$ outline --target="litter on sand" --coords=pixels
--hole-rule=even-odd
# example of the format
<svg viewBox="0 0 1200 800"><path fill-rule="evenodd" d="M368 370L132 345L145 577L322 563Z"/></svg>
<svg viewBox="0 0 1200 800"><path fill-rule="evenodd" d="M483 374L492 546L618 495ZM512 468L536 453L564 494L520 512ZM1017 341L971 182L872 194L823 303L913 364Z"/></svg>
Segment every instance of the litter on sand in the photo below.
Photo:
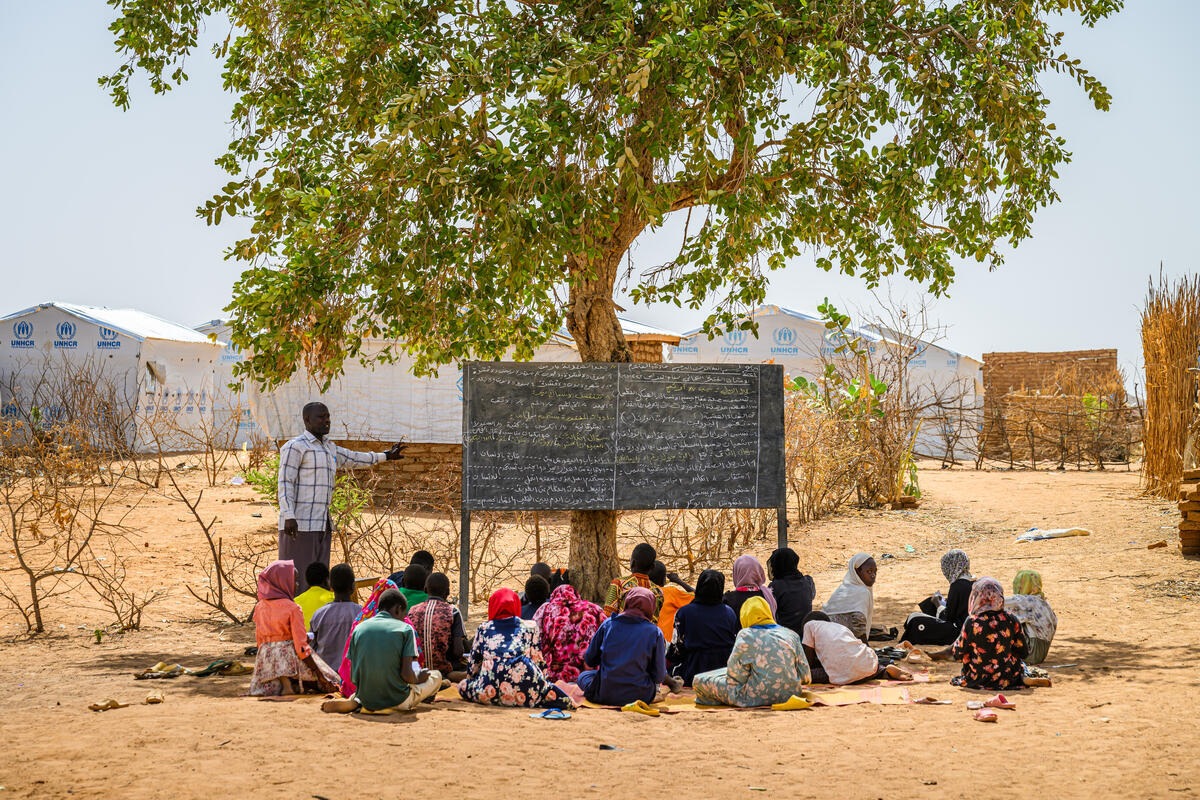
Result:
<svg viewBox="0 0 1200 800"><path fill-rule="evenodd" d="M89 710L96 712L127 707L128 703L122 703L115 699L111 698L106 699L93 703L88 706Z"/></svg>
<svg viewBox="0 0 1200 800"><path fill-rule="evenodd" d="M1090 530L1081 528L1070 528L1043 530L1033 526L1024 533L1017 537L1016 542L1027 542L1081 536L1090 536Z"/></svg>

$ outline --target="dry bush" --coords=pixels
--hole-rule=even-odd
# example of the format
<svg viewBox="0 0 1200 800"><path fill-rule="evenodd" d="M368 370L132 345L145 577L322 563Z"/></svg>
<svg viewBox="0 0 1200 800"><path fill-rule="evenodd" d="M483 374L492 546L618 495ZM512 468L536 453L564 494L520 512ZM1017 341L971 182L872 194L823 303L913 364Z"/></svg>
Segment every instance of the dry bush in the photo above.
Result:
<svg viewBox="0 0 1200 800"><path fill-rule="evenodd" d="M625 513L618 531L621 551L626 552L639 542L648 542L656 549L659 558L672 570L692 578L704 569L718 565L727 565L747 550L768 541L775 541L777 529L777 513L771 509L676 509Z"/></svg>
<svg viewBox="0 0 1200 800"><path fill-rule="evenodd" d="M139 590L128 581L125 553L136 547L128 536L110 537L101 545L92 547L93 558L83 567L83 577L115 619L115 627L122 632L139 629L146 609L151 605L165 598L169 594L165 588L152 588ZM104 555L99 554L100 549L104 551Z"/></svg>
<svg viewBox="0 0 1200 800"><path fill-rule="evenodd" d="M785 439L786 481L798 522L803 523L834 513L854 496L861 451L850 432L848 421L812 405L796 392L788 391L785 404Z"/></svg>
<svg viewBox="0 0 1200 800"><path fill-rule="evenodd" d="M66 421L49 428L33 428L16 418L0 421L0 530L9 556L0 569L0 596L19 613L29 632L44 632L47 604L92 582L103 602L113 609L120 625L140 619L140 611L157 597L136 596L131 603L106 591L109 576L124 575L123 548L127 541L125 520L143 497L126 491L127 480L110 472L102 477L101 467L107 462L103 454L89 447L87 432Z"/></svg>

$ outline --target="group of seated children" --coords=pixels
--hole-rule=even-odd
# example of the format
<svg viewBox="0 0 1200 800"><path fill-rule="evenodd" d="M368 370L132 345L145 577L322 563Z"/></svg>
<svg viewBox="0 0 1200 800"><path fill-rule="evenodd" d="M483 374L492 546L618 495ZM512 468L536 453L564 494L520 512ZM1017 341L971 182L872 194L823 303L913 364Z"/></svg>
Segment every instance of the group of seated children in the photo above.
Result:
<svg viewBox="0 0 1200 800"><path fill-rule="evenodd" d="M325 702L324 710L378 713L412 709L452 681L463 699L484 704L555 709L572 707L573 683L589 702L607 705L649 703L669 691L693 686L698 704L750 707L784 703L808 683L850 684L875 678L910 679L910 675L870 648L877 567L869 553L853 555L842 580L820 611L813 611L815 581L800 571L798 553L779 547L767 560L771 578L754 555L740 555L732 564L733 589L725 592L725 574L711 568L700 573L694 589L668 570L648 543L633 548L629 574L611 581L602 607L579 596L567 573L535 563L522 595L503 587L489 598L487 617L467 647L461 613L450 601L448 576L433 570L433 557L421 550L406 569L377 582L364 607L353 602L354 574L348 565L312 565L306 576L310 589L292 600L297 577L290 561L276 561L259 574L256 622L259 648L251 695L302 692L307 685L321 692L339 691L343 699ZM1040 663L1058 624L1044 597L1038 572L1018 572L1007 607L1002 587L992 578L972 578L967 554L953 549L940 562L950 590L927 598L905 624L903 639L913 645L950 645L930 656L962 663L954 685L1001 690L1036 684L1026 677L1026 663Z"/></svg>

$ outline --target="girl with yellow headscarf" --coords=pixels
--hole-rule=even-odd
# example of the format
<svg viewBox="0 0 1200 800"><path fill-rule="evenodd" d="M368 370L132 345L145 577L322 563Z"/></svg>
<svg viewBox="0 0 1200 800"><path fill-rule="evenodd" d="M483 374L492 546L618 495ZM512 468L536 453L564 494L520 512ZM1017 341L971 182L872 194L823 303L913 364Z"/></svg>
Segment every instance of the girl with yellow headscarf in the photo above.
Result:
<svg viewBox="0 0 1200 800"><path fill-rule="evenodd" d="M810 682L810 672L800 637L792 630L777 624L765 599L756 596L744 601L740 611L741 628L725 668L697 674L693 681L697 704L754 707L786 702L791 696L800 692L803 685Z"/></svg>
<svg viewBox="0 0 1200 800"><path fill-rule="evenodd" d="M1039 573L1033 570L1021 570L1015 575L1013 583L1013 594L1005 602L1005 610L1020 621L1025 633L1029 650L1025 663L1035 665L1043 662L1056 632L1057 624L1057 617L1044 596L1042 586L1042 579Z"/></svg>

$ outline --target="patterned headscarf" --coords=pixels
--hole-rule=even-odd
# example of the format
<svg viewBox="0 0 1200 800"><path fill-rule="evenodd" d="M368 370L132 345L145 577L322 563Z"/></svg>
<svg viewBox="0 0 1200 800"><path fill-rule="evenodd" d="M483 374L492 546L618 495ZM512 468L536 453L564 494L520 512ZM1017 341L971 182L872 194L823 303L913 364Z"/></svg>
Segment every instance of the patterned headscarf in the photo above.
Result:
<svg viewBox="0 0 1200 800"><path fill-rule="evenodd" d="M362 622L375 616L378 611L378 604L380 596L386 591L390 589L399 590L397 585L389 578L381 578L375 584L368 600L353 623L352 629Z"/></svg>
<svg viewBox="0 0 1200 800"><path fill-rule="evenodd" d="M739 620L742 628L773 626L776 622L764 598L752 597L743 604L740 611Z"/></svg>
<svg viewBox="0 0 1200 800"><path fill-rule="evenodd" d="M1004 609L1004 596L1003 589L999 582L989 577L981 577L975 581L969 598L968 608L969 614L974 615L989 611L999 611Z"/></svg>
<svg viewBox="0 0 1200 800"><path fill-rule="evenodd" d="M488 620L498 620L521 616L521 605L519 597L516 592L508 588L500 588L493 592L489 599L488 606Z"/></svg>
<svg viewBox="0 0 1200 800"><path fill-rule="evenodd" d="M293 560L278 560L273 562L261 571L257 577L257 599L261 601L266 600L286 599L291 601L294 597L296 573Z"/></svg>
<svg viewBox="0 0 1200 800"><path fill-rule="evenodd" d="M1042 585L1042 579L1039 572L1032 570L1021 570L1015 576L1013 582L1013 594L1028 595L1034 595L1044 597Z"/></svg>
<svg viewBox="0 0 1200 800"><path fill-rule="evenodd" d="M961 578L970 579L970 561L968 556L962 549L951 549L941 557L941 569L948 582L952 583Z"/></svg>
<svg viewBox="0 0 1200 800"><path fill-rule="evenodd" d="M745 554L734 560L732 574L735 588L739 590L759 590L769 607L772 614L776 613L777 604L772 591L766 584L766 574L760 561L752 555Z"/></svg>
<svg viewBox="0 0 1200 800"><path fill-rule="evenodd" d="M623 616L631 616L652 621L656 605L655 595L648 589L641 587L634 587L625 594Z"/></svg>

